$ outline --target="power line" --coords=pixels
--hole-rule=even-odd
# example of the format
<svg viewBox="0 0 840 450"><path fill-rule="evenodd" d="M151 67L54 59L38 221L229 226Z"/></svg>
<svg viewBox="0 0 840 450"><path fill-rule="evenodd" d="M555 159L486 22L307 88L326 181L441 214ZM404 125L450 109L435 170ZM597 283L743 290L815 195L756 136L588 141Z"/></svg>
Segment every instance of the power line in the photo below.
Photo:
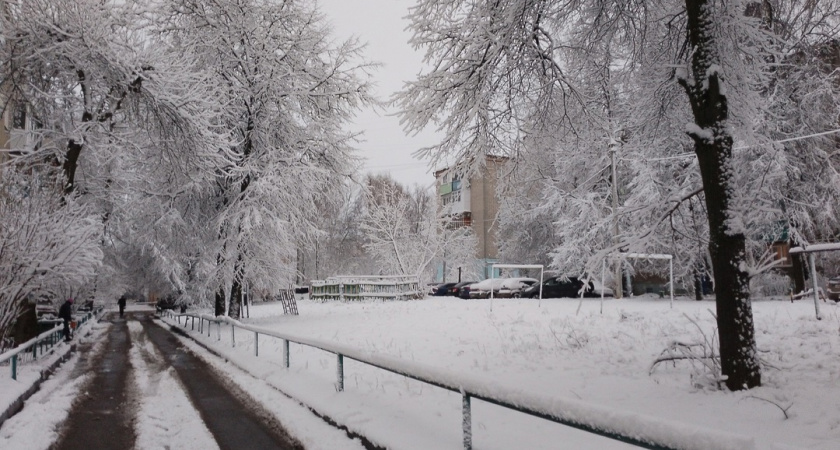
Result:
<svg viewBox="0 0 840 450"><path fill-rule="evenodd" d="M691 152L692 153L684 153L665 157L653 158L621 158L622 160L631 161L653 162L687 158L695 156L695 153ZM801 136L772 141L770 143L784 143L808 139L827 135L840 133L840 128L832 130ZM743 146L733 147L733 150L740 150L754 147L757 145L747 145Z"/></svg>

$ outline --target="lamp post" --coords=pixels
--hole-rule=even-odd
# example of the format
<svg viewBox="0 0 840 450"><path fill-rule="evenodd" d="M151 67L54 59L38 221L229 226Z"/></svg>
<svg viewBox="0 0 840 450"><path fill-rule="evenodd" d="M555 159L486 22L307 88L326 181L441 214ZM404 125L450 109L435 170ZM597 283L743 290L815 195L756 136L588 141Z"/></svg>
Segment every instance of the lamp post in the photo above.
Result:
<svg viewBox="0 0 840 450"><path fill-rule="evenodd" d="M609 148L611 171L611 180L612 190L611 194L612 200L612 215L613 239L615 244L619 244L619 232L617 211L618 209L617 168L616 170L615 156L617 144L615 140L611 138L609 144ZM615 298L622 298L623 294L622 286L621 265L621 260L617 260L616 267L615 278L617 282L615 293Z"/></svg>

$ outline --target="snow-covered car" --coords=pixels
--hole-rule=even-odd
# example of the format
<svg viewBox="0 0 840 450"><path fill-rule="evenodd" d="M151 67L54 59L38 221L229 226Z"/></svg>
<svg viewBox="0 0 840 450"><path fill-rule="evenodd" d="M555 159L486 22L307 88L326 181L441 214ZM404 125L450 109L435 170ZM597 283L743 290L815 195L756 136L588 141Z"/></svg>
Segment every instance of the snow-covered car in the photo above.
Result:
<svg viewBox="0 0 840 450"><path fill-rule="evenodd" d="M496 294L505 280L509 278L490 278L471 285L470 286L470 298L473 299L489 298L491 290Z"/></svg>
<svg viewBox="0 0 840 450"><path fill-rule="evenodd" d="M58 316L56 307L53 304L49 299L39 299L36 304L36 315L39 320L48 320L57 319Z"/></svg>
<svg viewBox="0 0 840 450"><path fill-rule="evenodd" d="M604 296L613 296L614 294L612 289L604 287L601 283L596 280L589 280L588 286L584 289L584 284L582 280L575 276L565 277L560 276L550 278L545 281L542 286L542 298L560 298L564 297L573 298L580 297L582 293L584 297L600 297L603 290ZM540 295L540 285L536 283L522 291L522 297L533 298L538 298Z"/></svg>
<svg viewBox="0 0 840 450"><path fill-rule="evenodd" d="M591 281L592 286L592 291L596 296L600 296L602 291L605 297L611 297L615 295L613 289L604 286L600 281L601 280L593 279Z"/></svg>
<svg viewBox="0 0 840 450"><path fill-rule="evenodd" d="M836 302L840 302L840 277L836 277L828 280L826 290L827 298Z"/></svg>
<svg viewBox="0 0 840 450"><path fill-rule="evenodd" d="M505 280L501 285L498 292L494 293L494 296L500 298L520 298L522 290L539 282L537 279L525 277L518 277L516 278L510 278Z"/></svg>

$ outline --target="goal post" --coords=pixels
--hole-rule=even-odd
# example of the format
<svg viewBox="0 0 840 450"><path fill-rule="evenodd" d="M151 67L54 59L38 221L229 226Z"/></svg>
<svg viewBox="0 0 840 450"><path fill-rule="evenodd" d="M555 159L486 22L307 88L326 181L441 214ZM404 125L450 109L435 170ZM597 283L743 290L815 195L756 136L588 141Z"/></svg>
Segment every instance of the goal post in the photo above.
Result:
<svg viewBox="0 0 840 450"><path fill-rule="evenodd" d="M611 253L603 260L602 269L602 280L604 279L607 259L617 260L619 259L624 260L629 258L632 259L645 259L649 260L653 259L664 260L669 260L669 275L670 297L670 305L673 309L674 291L673 266L673 255L669 254L641 253ZM601 296L603 300L604 293L602 288Z"/></svg>
<svg viewBox="0 0 840 450"><path fill-rule="evenodd" d="M789 250L789 255L803 254L803 255L807 254L810 268L813 287L814 300L817 320L821 320L822 317L819 308L818 281L814 254L817 253L833 251L840 251L840 243L828 243L824 244L816 244L797 246L794 247Z"/></svg>

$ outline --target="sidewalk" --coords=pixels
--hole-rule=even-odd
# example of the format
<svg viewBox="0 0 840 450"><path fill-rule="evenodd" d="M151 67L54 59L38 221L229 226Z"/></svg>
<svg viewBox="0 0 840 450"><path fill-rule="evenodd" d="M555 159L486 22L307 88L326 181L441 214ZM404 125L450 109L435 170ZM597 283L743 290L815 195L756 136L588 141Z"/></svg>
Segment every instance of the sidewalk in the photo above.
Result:
<svg viewBox="0 0 840 450"><path fill-rule="evenodd" d="M163 361L149 361L150 377L160 377L173 368L186 395L194 407L220 449L248 448L253 449L297 449L304 448L286 433L276 419L259 417L249 405L248 400L234 395L205 363L183 349L171 333L152 323L152 312L127 312L125 320L119 318L116 313L111 313L103 319L114 322L106 336L107 342L102 353L85 362L81 360L75 371L81 373L92 371L93 377L84 393L77 398L67 420L59 432L59 438L53 448L65 450L137 448L137 413L147 396L147 392L132 392L132 369L130 350L132 346L141 345L145 339L157 350L144 352L144 358L162 357ZM129 324L137 320L141 325L136 336ZM187 424L170 423L165 425L176 428Z"/></svg>

